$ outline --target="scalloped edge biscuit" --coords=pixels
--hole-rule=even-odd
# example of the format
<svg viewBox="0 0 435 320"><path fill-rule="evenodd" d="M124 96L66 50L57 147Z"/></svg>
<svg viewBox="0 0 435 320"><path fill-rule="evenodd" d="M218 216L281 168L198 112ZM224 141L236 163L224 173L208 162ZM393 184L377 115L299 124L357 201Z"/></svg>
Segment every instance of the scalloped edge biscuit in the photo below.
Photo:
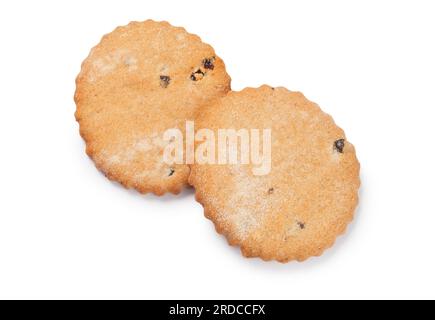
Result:
<svg viewBox="0 0 435 320"><path fill-rule="evenodd" d="M348 142L343 131L336 126L332 118L298 92L291 92L284 88L273 88L266 85L259 88L247 88L239 92L231 92L225 97L197 114L196 121L198 128L272 128L272 170L269 175L257 177L252 175L251 165L192 165L189 182L196 190L196 199L204 208L204 215L214 223L216 231L226 237L229 244L233 246L239 246L243 255L250 258L258 257L265 261L275 260L284 263L295 260L301 262L311 257L318 256L333 245L337 237L345 233L347 226L353 219L358 201L358 192L360 185L359 171L360 167L353 145ZM293 152L287 155L288 150Z"/></svg>
<svg viewBox="0 0 435 320"><path fill-rule="evenodd" d="M125 26L118 27L112 32L103 36L99 44L92 49L88 57L83 61L80 72L76 80L76 90L74 98L77 106L75 116L80 126L80 133L86 144L86 152L98 168L109 179L118 182L128 189L133 188L144 194L150 192L160 196L168 192L178 194L186 186L190 168L186 165L167 166L163 161L162 150L166 143L161 138L165 130L184 126L184 121L192 119L196 110L227 93L230 89L231 79L226 72L224 63L216 54L211 46L202 42L199 36L187 32L184 28L174 27L167 22L157 22L149 19L143 22L132 22Z"/></svg>

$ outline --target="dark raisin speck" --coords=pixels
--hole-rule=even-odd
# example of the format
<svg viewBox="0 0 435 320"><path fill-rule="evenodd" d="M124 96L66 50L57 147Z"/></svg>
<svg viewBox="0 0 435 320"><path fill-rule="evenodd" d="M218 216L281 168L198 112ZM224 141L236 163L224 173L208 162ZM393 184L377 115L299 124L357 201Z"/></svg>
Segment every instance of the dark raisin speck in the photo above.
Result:
<svg viewBox="0 0 435 320"><path fill-rule="evenodd" d="M334 142L334 150L338 151L339 153L343 153L343 152L345 145L345 139L340 139Z"/></svg>
<svg viewBox="0 0 435 320"><path fill-rule="evenodd" d="M299 228L303 230L304 228L305 230L305 223L301 222L296 223L298 224Z"/></svg>
<svg viewBox="0 0 435 320"><path fill-rule="evenodd" d="M207 58L203 60L203 65L205 69L213 70L214 68L214 63L215 59L214 57L212 58Z"/></svg>
<svg viewBox="0 0 435 320"><path fill-rule="evenodd" d="M202 77L206 74L200 69L196 70L196 71L192 73L190 77L192 81L197 81L201 79L202 79Z"/></svg>
<svg viewBox="0 0 435 320"><path fill-rule="evenodd" d="M270 195L274 193L274 188L270 188L268 191L269 196Z"/></svg>
<svg viewBox="0 0 435 320"><path fill-rule="evenodd" d="M168 176L169 177L173 176L175 172L176 171L172 168L170 168L170 170Z"/></svg>
<svg viewBox="0 0 435 320"><path fill-rule="evenodd" d="M161 87L166 88L169 86L171 80L172 79L168 76L161 75L160 78L160 83Z"/></svg>

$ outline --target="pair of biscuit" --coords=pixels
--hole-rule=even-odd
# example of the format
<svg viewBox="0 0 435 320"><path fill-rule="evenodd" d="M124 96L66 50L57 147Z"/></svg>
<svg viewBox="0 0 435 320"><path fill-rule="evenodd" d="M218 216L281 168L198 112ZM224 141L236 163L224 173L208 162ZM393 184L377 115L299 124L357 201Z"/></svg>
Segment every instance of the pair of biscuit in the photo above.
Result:
<svg viewBox="0 0 435 320"><path fill-rule="evenodd" d="M245 256L285 262L293 260L302 261L312 256L317 256L333 244L337 236L343 233L352 219L358 201L359 167L354 148L346 139L343 131L315 104L307 100L302 94L284 89L265 86L255 89L250 88L237 92L230 92L230 78L226 72L224 63L215 53L212 47L202 42L200 38L167 23L148 20L142 23L134 22L105 36L84 62L77 80L75 99L77 105L76 118L80 125L80 132L86 143L86 150L97 166L107 177L142 193L151 192L159 196L167 192L177 194L190 183L196 190L196 198L204 207L206 217L213 221L218 232L226 236L230 244L240 246ZM254 175L252 165L246 164L182 164L168 165L163 159L163 153L169 142L163 139L163 132L174 127L185 132L185 122L194 119L196 128L206 128L216 131L221 128L271 129L272 135L270 173L262 176Z"/></svg>

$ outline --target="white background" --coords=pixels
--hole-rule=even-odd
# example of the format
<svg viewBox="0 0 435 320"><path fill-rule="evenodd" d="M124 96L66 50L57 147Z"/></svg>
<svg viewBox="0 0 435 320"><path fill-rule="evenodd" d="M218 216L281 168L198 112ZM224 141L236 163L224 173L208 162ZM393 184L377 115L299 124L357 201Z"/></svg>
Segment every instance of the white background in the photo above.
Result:
<svg viewBox="0 0 435 320"><path fill-rule="evenodd" d="M336 298L435 298L435 143L435 1L210 1L77 1L0 1L0 298L247 298L271 299ZM345 236L323 256L304 263L277 264L242 258L238 249L229 247L223 237L216 235L212 223L202 217L202 207L194 201L192 190L177 197L141 196L106 180L86 156L74 117L74 81L83 59L104 34L132 20L144 20L149 18L169 21L203 37L225 61L235 90L264 83L299 90L333 116L356 147L362 167L361 201L356 218Z"/></svg>

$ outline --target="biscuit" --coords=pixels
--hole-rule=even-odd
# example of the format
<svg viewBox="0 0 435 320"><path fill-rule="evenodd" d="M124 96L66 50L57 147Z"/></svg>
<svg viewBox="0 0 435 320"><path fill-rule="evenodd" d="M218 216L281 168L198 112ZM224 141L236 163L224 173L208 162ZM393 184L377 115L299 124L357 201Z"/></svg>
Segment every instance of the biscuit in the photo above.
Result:
<svg viewBox="0 0 435 320"><path fill-rule="evenodd" d="M174 27L166 22L148 21L142 22L133 22L126 26L116 28L113 32L103 37L100 43L92 49L87 59L83 62L81 71L76 80L75 100L77 107L75 115L80 127L80 133L86 143L86 150L97 166L109 179L117 181L128 188L134 188L143 193L152 192L158 196L168 192L176 194L186 185L189 173L189 167L183 164L170 166L163 162L163 149L169 143L163 140L163 131L172 128L183 130L186 119L191 119L197 109L226 94L230 89L230 78L227 73L223 61L217 56L211 46L204 44L198 36L187 33L183 28Z"/></svg>
<svg viewBox="0 0 435 320"><path fill-rule="evenodd" d="M202 110L196 115L196 128L208 128L214 131L224 128L271 129L271 170L269 174L261 176L253 175L253 164L213 165L192 164L189 182L196 189L196 200L203 205L206 217L213 221L218 233L223 234L231 245L240 246L244 257L259 257L266 261L275 260L285 263L294 260L303 261L312 256L320 256L325 250L333 245L337 237L345 232L347 226L353 218L358 201L359 177L359 165L353 145L347 141L343 130L336 126L332 118L298 92L291 92L286 89L263 86L257 89L249 88L239 92L232 92L222 99Z"/></svg>

